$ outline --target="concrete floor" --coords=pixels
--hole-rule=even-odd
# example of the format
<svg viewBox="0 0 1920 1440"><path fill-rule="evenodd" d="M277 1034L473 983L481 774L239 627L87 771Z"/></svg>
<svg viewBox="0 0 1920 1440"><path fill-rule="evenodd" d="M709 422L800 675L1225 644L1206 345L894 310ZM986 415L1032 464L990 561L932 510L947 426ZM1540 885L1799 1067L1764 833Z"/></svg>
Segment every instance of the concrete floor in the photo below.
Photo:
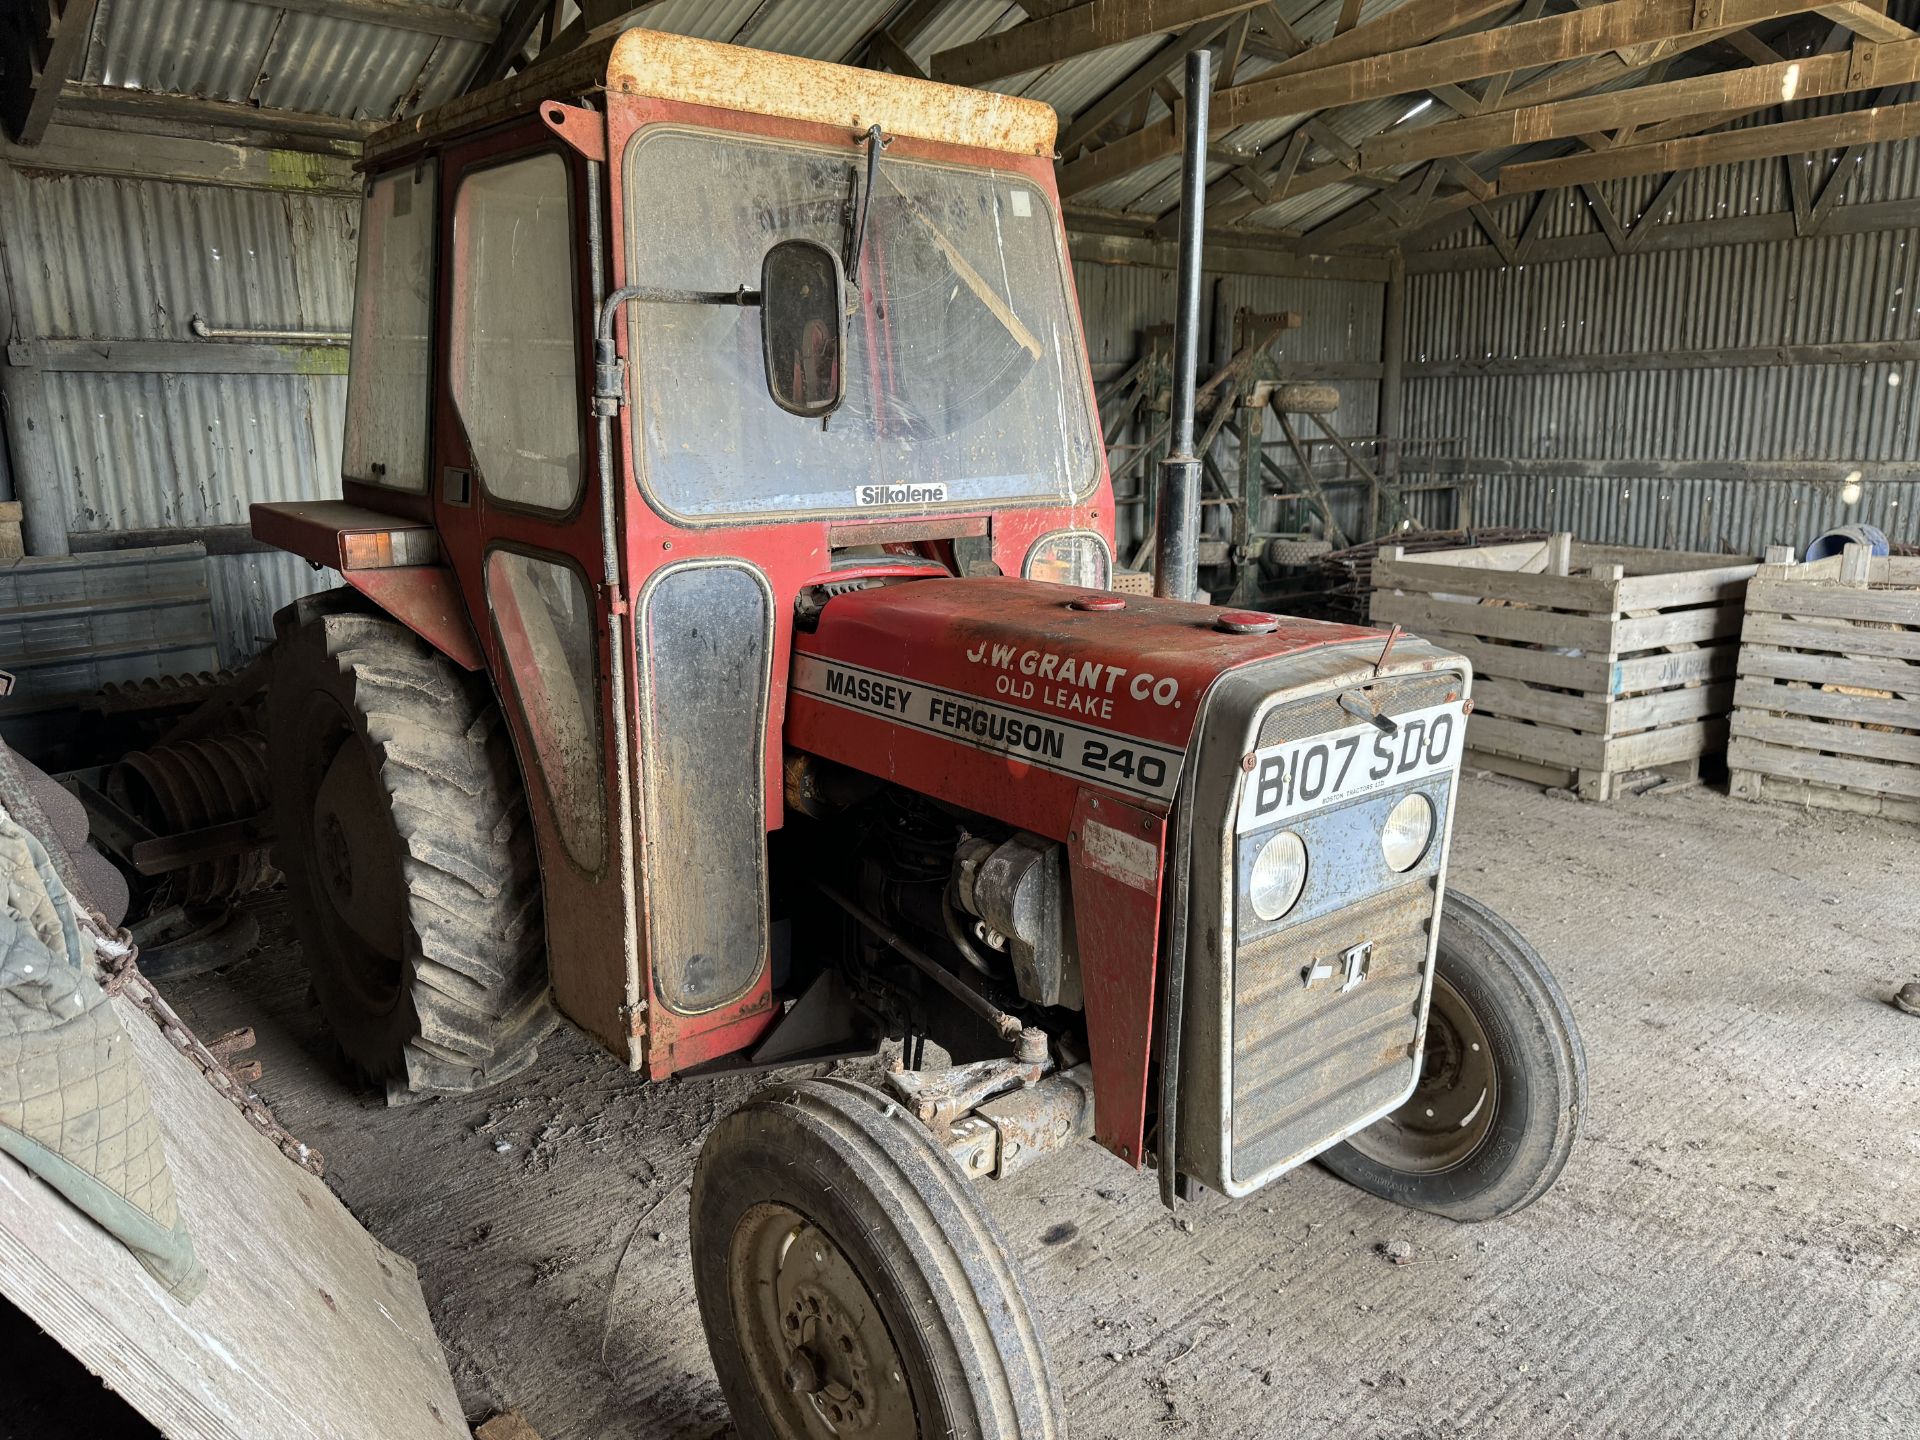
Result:
<svg viewBox="0 0 1920 1440"><path fill-rule="evenodd" d="M1549 958L1583 1027L1593 1088L1584 1138L1558 1187L1524 1214L1471 1228L1393 1208L1308 1167L1249 1200L1192 1207L1192 1233L1157 1206L1154 1181L1090 1147L988 1195L1023 1266L1076 1436L1920 1436L1920 1023L1884 1003L1896 985L1920 972L1920 832L1884 822L1742 804L1700 787L1588 806L1477 777L1466 782L1453 882L1505 913ZM653 1436L703 1440L728 1433L691 1296L685 1186L699 1135L751 1087L746 1081L639 1085L566 1030L533 1073L495 1095L388 1110L340 1082L305 994L296 944L270 923L266 947L245 965L179 985L175 1001L205 1035L247 1022L259 1028L264 1092L285 1124L328 1155L330 1182L379 1238L416 1260L471 1417L514 1405L550 1440ZM1380 1251L1394 1239L1412 1244L1413 1264L1392 1265Z"/></svg>

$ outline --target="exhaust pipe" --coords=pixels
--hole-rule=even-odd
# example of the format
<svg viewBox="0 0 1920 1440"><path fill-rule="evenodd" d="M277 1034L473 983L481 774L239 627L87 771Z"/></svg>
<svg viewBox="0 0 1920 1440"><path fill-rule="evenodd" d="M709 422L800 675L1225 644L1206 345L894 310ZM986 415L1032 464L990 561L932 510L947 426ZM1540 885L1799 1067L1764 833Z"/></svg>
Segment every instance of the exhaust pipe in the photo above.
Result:
<svg viewBox="0 0 1920 1440"><path fill-rule="evenodd" d="M1180 240L1170 450L1160 466L1155 512L1154 595L1191 601L1196 591L1202 466L1194 451L1194 405L1198 349L1203 218L1211 62L1210 52L1203 47L1189 54L1186 62L1185 121L1182 168Z"/></svg>

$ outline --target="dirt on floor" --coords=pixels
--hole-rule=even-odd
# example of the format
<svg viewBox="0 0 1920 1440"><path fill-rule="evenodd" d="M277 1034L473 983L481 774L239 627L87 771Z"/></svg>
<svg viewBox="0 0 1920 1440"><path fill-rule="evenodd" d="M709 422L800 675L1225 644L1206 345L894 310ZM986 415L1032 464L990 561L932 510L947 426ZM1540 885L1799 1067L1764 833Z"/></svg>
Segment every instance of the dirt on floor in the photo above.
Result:
<svg viewBox="0 0 1920 1440"><path fill-rule="evenodd" d="M1920 1022L1886 1003L1896 986L1920 973L1920 831L1886 822L1746 804L1696 786L1589 806L1480 776L1465 783L1451 879L1504 914L1548 957L1579 1017L1592 1072L1584 1138L1556 1189L1519 1216L1472 1228L1395 1208L1309 1166L1239 1203L1211 1196L1174 1217L1159 1207L1155 1182L1090 1145L986 1194L1026 1277L1075 1436L1920 1436ZM728 1427L694 1306L687 1250L687 1178L701 1135L753 1081L639 1083L567 1028L551 1039L537 1068L498 1093L391 1109L345 1085L307 996L296 940L270 910L265 945L242 965L175 985L173 998L203 1035L256 1025L267 1096L284 1124L327 1155L330 1183L380 1240L414 1259L471 1418L516 1406L548 1440L725 1436Z"/></svg>

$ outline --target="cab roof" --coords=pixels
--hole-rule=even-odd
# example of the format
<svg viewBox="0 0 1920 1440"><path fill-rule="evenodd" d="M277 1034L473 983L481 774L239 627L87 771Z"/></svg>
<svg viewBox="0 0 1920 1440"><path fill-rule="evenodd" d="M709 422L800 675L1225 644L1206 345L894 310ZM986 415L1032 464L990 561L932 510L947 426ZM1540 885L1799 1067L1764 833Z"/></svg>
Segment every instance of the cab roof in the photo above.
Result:
<svg viewBox="0 0 1920 1440"><path fill-rule="evenodd" d="M589 36L572 51L466 96L377 131L364 145L362 169L429 142L530 111L542 100L568 99L601 90L843 127L856 134L877 123L887 134L1030 156L1052 155L1058 122L1052 107L1036 101L656 31L609 26Z"/></svg>

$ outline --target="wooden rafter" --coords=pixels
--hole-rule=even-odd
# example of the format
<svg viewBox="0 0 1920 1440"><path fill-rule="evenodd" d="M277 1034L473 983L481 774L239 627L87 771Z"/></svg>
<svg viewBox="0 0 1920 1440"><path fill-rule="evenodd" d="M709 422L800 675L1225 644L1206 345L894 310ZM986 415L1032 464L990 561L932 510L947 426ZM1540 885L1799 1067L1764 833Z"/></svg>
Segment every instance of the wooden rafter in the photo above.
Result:
<svg viewBox="0 0 1920 1440"><path fill-rule="evenodd" d="M1589 131L1641 125L1687 116L1751 111L1778 104L1920 80L1920 38L1875 46L1863 54L1837 53L1717 73L1432 125L1419 130L1384 135L1362 144L1363 167L1370 169L1576 136Z"/></svg>
<svg viewBox="0 0 1920 1440"><path fill-rule="evenodd" d="M1530 20L1469 35L1420 43L1417 37L1363 58L1329 63L1329 55L1347 42L1377 40L1415 11L1444 34L1493 7L1484 0L1409 0L1409 4L1287 62L1301 69L1286 74L1275 72L1215 94L1209 128L1220 133L1247 123L1390 97L1436 86L1607 54L1632 46L1690 42L1810 9L1809 0L1724 0L1710 8L1691 0L1611 0L1590 10ZM1062 168L1060 180L1065 193L1080 193L1174 153L1178 146L1173 123L1168 117ZM1702 15L1713 18L1711 28L1700 25Z"/></svg>
<svg viewBox="0 0 1920 1440"><path fill-rule="evenodd" d="M499 22L489 17L469 13L459 8L417 0L246 0L246 3L287 11L469 41L492 42L499 32Z"/></svg>
<svg viewBox="0 0 1920 1440"><path fill-rule="evenodd" d="M1920 103L1908 103L1759 126L1711 135L1634 145L1576 157L1509 164L1500 169L1497 185L1501 194L1515 194L1592 181L1699 168L1841 146L1868 145L1920 135Z"/></svg>
<svg viewBox="0 0 1920 1440"><path fill-rule="evenodd" d="M933 55L930 71L936 80L963 85L979 85L1116 45L1238 14L1253 7L1257 0L1089 0L1081 4L1019 24Z"/></svg>
<svg viewBox="0 0 1920 1440"><path fill-rule="evenodd" d="M13 139L23 145L37 145L44 136L62 95L62 84L85 47L97 0L48 0L44 4L14 3L0 19L0 118Z"/></svg>
<svg viewBox="0 0 1920 1440"><path fill-rule="evenodd" d="M513 4L500 23L499 31L473 72L466 87L469 92L500 79L515 67L543 15L551 15L547 0L515 0Z"/></svg>
<svg viewBox="0 0 1920 1440"><path fill-rule="evenodd" d="M1210 44L1227 32L1233 21L1217 20L1191 26L1170 39L1102 95L1081 109L1065 126L1059 142L1060 154L1070 156L1099 131L1152 91L1157 84L1171 75L1191 52Z"/></svg>

